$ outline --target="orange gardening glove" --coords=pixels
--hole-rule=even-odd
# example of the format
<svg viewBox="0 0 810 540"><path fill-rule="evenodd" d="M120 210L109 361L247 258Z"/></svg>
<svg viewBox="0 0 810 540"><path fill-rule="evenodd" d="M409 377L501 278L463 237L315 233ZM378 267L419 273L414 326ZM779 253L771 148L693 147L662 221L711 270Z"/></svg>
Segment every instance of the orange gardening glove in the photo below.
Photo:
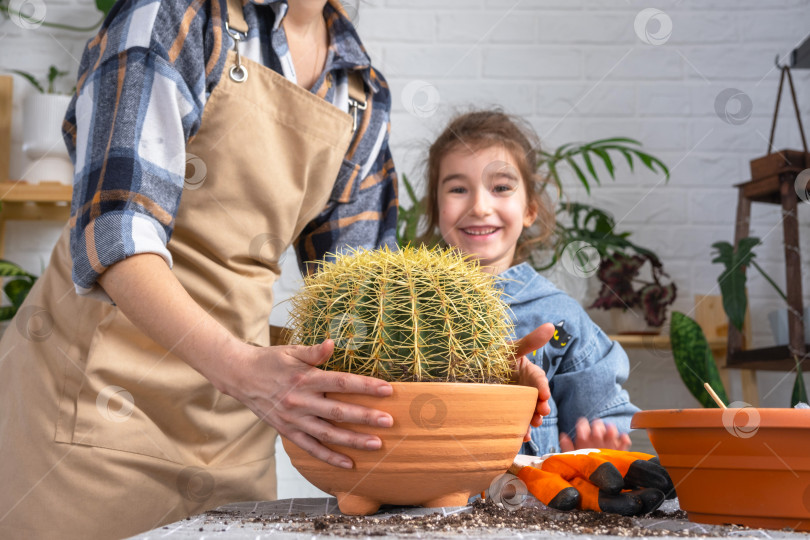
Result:
<svg viewBox="0 0 810 540"><path fill-rule="evenodd" d="M581 509L612 513L628 516L646 514L656 509L667 498L673 498L675 494L673 483L666 471L660 464L657 457L646 453L601 449L585 449L564 453L548 454L540 458L519 455L510 470L524 482L532 495L549 507L561 510Z"/></svg>

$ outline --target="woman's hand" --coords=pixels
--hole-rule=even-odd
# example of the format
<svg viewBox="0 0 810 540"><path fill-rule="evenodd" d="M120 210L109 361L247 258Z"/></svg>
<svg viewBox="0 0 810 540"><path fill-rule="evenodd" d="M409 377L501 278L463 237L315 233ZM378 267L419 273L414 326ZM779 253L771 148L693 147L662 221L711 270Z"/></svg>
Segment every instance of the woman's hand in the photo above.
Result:
<svg viewBox="0 0 810 540"><path fill-rule="evenodd" d="M280 433L313 456L335 466L350 468L354 465L348 457L327 447L323 443L373 451L381 447L381 438L336 427L327 420L344 423L362 424L382 428L393 426L393 418L387 413L326 398L325 392L338 392L364 394L382 397L390 396L393 390L389 383L372 377L322 370L315 367L327 360L335 347L331 339L310 347L305 346L247 347L221 372L210 377L221 391L239 400Z"/></svg>
<svg viewBox="0 0 810 540"><path fill-rule="evenodd" d="M587 418L582 417L577 421L576 428L576 444L567 433L561 433L559 438L561 451L566 452L586 448L595 448L620 450L624 451L629 449L631 445L631 441L628 434L624 433L619 433L617 428L611 424L605 424L602 420L598 418L589 423Z"/></svg>
<svg viewBox="0 0 810 540"><path fill-rule="evenodd" d="M393 420L387 413L326 399L325 392L363 393L383 397L392 394L391 384L375 378L320 370L316 367L331 355L334 345L330 340L314 347L294 346L258 347L244 343L233 335L192 299L160 256L147 253L133 256L114 264L101 275L98 282L126 316L147 335L166 349L171 351L208 379L219 390L234 397L251 409L257 416L314 456L333 465L350 468L352 464L348 457L326 447L323 443L366 449L380 448L381 442L378 437L337 428L326 420L383 427L392 426Z"/></svg>
<svg viewBox="0 0 810 540"><path fill-rule="evenodd" d="M542 422L542 417L550 413L550 407L548 401L551 395L546 374L541 368L530 361L525 355L542 347L550 340L554 332L554 326L550 322L542 325L524 337L515 342L516 349L515 353L516 359L516 382L521 385L534 387L538 389L538 400L530 425L538 428ZM531 426L524 438L524 442L530 440Z"/></svg>

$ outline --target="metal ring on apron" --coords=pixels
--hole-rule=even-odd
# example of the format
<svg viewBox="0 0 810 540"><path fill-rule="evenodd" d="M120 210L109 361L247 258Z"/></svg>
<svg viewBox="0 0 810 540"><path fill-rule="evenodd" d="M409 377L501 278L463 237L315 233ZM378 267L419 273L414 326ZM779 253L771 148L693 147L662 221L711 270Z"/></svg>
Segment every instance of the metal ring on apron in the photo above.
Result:
<svg viewBox="0 0 810 540"><path fill-rule="evenodd" d="M241 58L239 52L239 44L243 39L242 34L230 28L228 23L226 20L225 25L227 33L231 36L234 41L234 47L233 49L236 55L236 65L232 66L229 71L229 75L232 80L238 83L241 83L247 80L248 76L248 71L245 66L241 62Z"/></svg>

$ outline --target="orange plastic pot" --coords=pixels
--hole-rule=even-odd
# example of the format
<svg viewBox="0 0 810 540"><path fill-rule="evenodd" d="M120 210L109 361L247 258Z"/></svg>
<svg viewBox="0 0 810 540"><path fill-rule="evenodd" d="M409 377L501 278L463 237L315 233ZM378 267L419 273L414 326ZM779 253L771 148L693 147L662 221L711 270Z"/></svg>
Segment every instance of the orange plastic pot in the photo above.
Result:
<svg viewBox="0 0 810 540"><path fill-rule="evenodd" d="M645 428L662 464L673 479L682 509L686 511L691 521L715 524L738 524L747 526L779 529L787 527L796 530L810 530L810 409L770 409L746 407L745 408L665 410L645 411L636 414L632 421L632 428Z"/></svg>
<svg viewBox="0 0 810 540"><path fill-rule="evenodd" d="M341 513L355 515L367 515L376 512L382 504L434 506L465 506L469 497L488 488L492 481L507 470L519 450L536 405L538 389L522 386L485 384L393 382L393 396L381 398L352 394L329 393L328 398L361 405L388 412L395 420L392 428L383 428L335 423L336 425L360 432L377 434L382 440L382 448L373 452L334 446L329 447L348 456L355 462L353 469L339 469L314 458L282 436L284 447L296 469L317 488L336 496Z"/></svg>

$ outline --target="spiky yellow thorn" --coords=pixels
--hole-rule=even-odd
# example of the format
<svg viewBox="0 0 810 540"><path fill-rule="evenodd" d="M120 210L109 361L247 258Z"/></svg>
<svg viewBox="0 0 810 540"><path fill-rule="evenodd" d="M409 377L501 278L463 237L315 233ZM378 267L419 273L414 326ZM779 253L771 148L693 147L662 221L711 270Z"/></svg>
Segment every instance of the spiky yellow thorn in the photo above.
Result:
<svg viewBox="0 0 810 540"><path fill-rule="evenodd" d="M396 252L386 248L372 251L352 250L335 256L335 261L321 264L318 272L307 277L300 293L292 299L292 327L296 342L311 346L328 338L335 340L335 352L322 368L372 376L391 381L442 381L508 383L512 374L512 347L507 340L512 327L507 316L507 308L495 283L499 278L482 271L476 261L467 259L454 250L409 246Z"/></svg>

